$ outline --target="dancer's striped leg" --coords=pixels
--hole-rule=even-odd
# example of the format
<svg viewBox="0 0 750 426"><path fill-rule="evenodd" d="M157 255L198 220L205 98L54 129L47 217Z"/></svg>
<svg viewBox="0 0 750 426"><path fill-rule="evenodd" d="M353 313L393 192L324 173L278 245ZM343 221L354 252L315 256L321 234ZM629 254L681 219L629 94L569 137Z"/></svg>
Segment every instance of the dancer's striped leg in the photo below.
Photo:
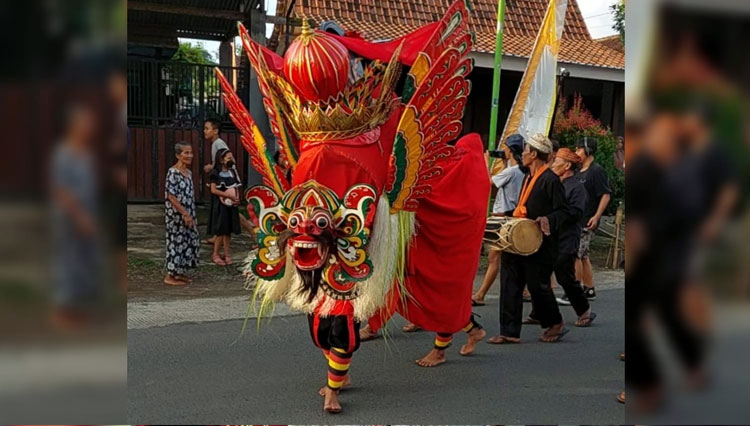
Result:
<svg viewBox="0 0 750 426"><path fill-rule="evenodd" d="M450 346L451 343L454 336L450 333L437 333L434 344L434 348L439 350L443 350Z"/></svg>
<svg viewBox="0 0 750 426"><path fill-rule="evenodd" d="M462 329L464 332L469 333L476 328L477 329L482 329L483 327L475 320L474 315L473 313L470 317L469 321L466 326Z"/></svg>
<svg viewBox="0 0 750 426"><path fill-rule="evenodd" d="M347 376L351 361L352 353L347 353L344 349L333 347L328 353L328 387L333 390L336 391L340 390Z"/></svg>

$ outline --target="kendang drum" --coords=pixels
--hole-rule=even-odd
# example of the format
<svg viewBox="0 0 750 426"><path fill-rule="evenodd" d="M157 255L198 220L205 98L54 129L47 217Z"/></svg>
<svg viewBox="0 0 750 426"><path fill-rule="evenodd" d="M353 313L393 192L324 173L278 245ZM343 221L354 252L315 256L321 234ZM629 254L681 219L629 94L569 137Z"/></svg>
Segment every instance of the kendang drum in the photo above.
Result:
<svg viewBox="0 0 750 426"><path fill-rule="evenodd" d="M535 221L524 218L502 217L489 217L485 229L483 240L485 242L495 249L515 254L527 256L533 254L540 248L542 241L542 233L540 227Z"/></svg>

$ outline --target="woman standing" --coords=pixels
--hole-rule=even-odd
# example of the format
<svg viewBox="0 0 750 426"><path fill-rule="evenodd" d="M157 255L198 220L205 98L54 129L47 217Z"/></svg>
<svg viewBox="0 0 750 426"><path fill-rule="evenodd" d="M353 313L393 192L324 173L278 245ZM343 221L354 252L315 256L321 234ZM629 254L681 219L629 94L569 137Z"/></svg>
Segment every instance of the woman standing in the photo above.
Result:
<svg viewBox="0 0 750 426"><path fill-rule="evenodd" d="M175 154L178 162L167 171L165 190L166 248L166 263L167 275L163 282L168 285L184 285L192 281L185 275L187 268L194 268L198 266L198 257L199 237L197 226L193 183L190 168L193 157L192 146L185 142L177 142L175 146Z"/></svg>
<svg viewBox="0 0 750 426"><path fill-rule="evenodd" d="M240 234L240 222L238 209L240 180L236 172L233 154L227 149L219 149L216 155L214 167L209 176L212 197L211 204L211 213L209 219L208 230L210 234L215 236L212 260L217 265L229 265L233 263L230 252L230 238L232 233ZM220 252L223 245L223 259Z"/></svg>

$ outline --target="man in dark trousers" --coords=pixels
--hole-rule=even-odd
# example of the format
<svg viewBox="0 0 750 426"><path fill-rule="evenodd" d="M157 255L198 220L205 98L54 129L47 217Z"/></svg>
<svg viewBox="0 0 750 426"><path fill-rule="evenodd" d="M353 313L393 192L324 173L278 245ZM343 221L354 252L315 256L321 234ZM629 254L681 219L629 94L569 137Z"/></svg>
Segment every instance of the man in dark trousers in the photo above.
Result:
<svg viewBox="0 0 750 426"><path fill-rule="evenodd" d="M579 156L567 148L560 148L550 168L560 179L564 187L566 199L571 216L560 227L558 241L558 255L554 270L557 281L563 289L569 301L578 316L575 326L586 327L590 325L596 317L595 313L591 312L590 305L583 292L580 282L575 279L575 263L578 250L584 210L587 198L586 191L582 184L573 178L574 174L581 166L582 161ZM536 313L532 312L523 324L537 324Z"/></svg>
<svg viewBox="0 0 750 426"><path fill-rule="evenodd" d="M490 343L499 344L516 343L520 342L523 303L521 294L525 283L528 287L532 300L532 304L541 326L545 331L539 339L544 342L557 342L567 331L550 285L550 279L557 257L558 236L560 227L570 216L565 198L564 188L558 176L550 170L547 161L553 150L550 140L542 134L535 134L528 139L522 155L522 166L529 171L524 183L518 205L513 213L513 217L533 219L538 223L544 236L540 249L530 256L522 256L506 252L502 254L501 265L500 334L489 339Z"/></svg>
<svg viewBox="0 0 750 426"><path fill-rule="evenodd" d="M592 266L589 257L589 248L591 240L599 224L601 218L610 200L611 192L606 172L594 159L597 149L597 140L592 137L583 137L577 141L576 154L581 158L583 163L580 171L575 174L574 178L584 185L588 198L584 212L584 222L576 265L576 276L585 286L584 292L588 300L594 300L596 296L594 285Z"/></svg>

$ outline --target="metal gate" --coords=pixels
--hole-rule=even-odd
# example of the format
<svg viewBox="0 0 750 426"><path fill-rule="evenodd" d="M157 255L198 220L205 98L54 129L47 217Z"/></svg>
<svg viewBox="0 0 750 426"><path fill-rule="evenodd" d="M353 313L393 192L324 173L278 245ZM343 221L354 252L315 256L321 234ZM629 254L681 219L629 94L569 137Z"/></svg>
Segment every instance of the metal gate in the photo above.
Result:
<svg viewBox="0 0 750 426"><path fill-rule="evenodd" d="M229 114L221 98L221 89L212 65L193 64L181 62L136 58L128 58L128 125L130 133L128 163L128 201L150 202L163 201L166 170L176 162L173 149L174 142L184 141L192 144L195 155L192 169L196 192L196 200L201 201L209 198L204 182L203 165L213 162L210 156L210 143L204 143L203 132L203 121L210 118L219 120L222 126L221 137L229 146L236 157L240 176L245 176L246 154L240 142L239 135L229 118ZM238 67L219 67L240 95L246 94L246 73Z"/></svg>

